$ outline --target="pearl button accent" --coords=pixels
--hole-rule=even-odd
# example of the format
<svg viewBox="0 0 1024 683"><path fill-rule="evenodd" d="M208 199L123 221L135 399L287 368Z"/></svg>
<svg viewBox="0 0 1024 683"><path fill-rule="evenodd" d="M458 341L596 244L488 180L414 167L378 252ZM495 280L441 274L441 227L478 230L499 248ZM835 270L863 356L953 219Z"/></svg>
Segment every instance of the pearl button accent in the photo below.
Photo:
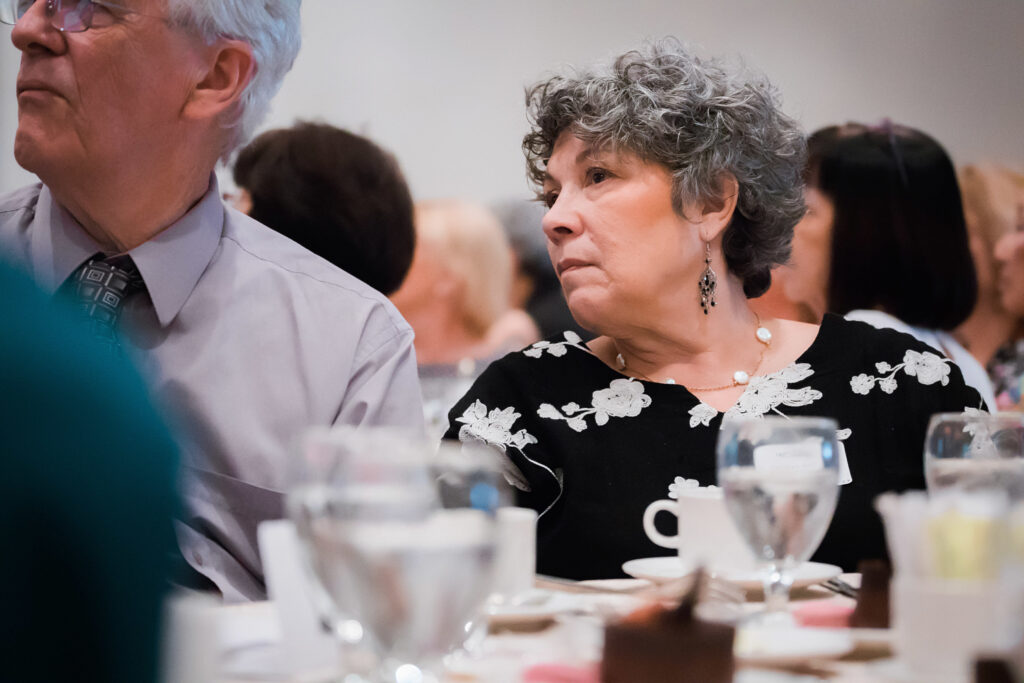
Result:
<svg viewBox="0 0 1024 683"><path fill-rule="evenodd" d="M767 345L771 340L772 336L771 332L767 328L763 327L759 327L756 331L756 336L758 340Z"/></svg>
<svg viewBox="0 0 1024 683"><path fill-rule="evenodd" d="M733 378L736 383L740 385L744 385L748 384L749 380L749 376L747 372L741 370L734 373Z"/></svg>

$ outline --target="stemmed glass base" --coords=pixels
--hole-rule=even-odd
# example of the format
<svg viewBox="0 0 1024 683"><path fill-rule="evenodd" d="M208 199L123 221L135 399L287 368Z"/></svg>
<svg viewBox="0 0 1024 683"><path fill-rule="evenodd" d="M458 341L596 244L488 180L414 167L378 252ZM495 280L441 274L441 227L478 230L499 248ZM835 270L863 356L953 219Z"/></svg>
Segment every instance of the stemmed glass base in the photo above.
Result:
<svg viewBox="0 0 1024 683"><path fill-rule="evenodd" d="M796 623L788 608L789 602L789 596L793 581L793 574L788 562L774 562L768 564L766 573L763 580L763 584L765 608L751 615L743 621L744 626L774 628L795 626Z"/></svg>

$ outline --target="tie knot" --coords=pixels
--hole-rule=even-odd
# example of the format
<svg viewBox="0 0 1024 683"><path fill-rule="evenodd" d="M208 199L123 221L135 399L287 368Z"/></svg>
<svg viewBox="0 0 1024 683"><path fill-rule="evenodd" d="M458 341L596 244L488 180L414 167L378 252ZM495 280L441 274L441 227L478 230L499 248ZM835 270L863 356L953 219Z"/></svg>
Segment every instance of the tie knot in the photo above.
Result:
<svg viewBox="0 0 1024 683"><path fill-rule="evenodd" d="M70 299L78 310L93 324L93 334L116 346L115 330L124 304L130 296L145 289L142 277L130 256L125 254L111 257L96 254L80 265L65 282L61 289Z"/></svg>

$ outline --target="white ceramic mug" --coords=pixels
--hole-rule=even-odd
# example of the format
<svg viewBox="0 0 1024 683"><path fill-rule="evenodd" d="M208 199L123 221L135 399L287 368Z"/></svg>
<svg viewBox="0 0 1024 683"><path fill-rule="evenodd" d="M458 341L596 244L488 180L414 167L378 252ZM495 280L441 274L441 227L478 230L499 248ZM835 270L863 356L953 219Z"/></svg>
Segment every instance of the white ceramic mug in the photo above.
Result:
<svg viewBox="0 0 1024 683"><path fill-rule="evenodd" d="M650 539L661 547L678 549L679 556L708 564L712 569L745 571L757 568L755 559L727 512L721 488L691 488L680 490L678 500L665 499L653 502L646 509L643 520L644 529ZM656 530L654 521L658 512L669 512L677 516L677 536L667 536Z"/></svg>

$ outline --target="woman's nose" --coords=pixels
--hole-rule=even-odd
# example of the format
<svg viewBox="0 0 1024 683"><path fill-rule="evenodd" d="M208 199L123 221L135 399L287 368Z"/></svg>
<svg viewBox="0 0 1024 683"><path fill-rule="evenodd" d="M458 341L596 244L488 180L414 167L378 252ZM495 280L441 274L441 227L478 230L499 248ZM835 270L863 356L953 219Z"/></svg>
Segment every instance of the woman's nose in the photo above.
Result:
<svg viewBox="0 0 1024 683"><path fill-rule="evenodd" d="M542 219L542 228L548 240L555 242L566 237L579 232L581 228L581 220L576 206L570 193L561 192Z"/></svg>

